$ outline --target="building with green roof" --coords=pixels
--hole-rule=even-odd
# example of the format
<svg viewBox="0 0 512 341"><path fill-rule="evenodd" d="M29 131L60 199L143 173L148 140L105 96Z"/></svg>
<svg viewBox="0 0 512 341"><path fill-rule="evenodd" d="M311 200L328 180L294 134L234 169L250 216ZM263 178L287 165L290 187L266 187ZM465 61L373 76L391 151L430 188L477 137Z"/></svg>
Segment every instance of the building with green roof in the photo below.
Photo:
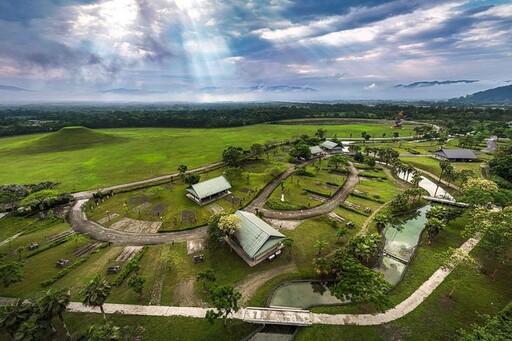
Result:
<svg viewBox="0 0 512 341"><path fill-rule="evenodd" d="M273 255L278 254L283 247L282 242L285 238L285 236L254 214L249 212L239 210L234 214L240 218L240 226L235 232L232 237L226 239L228 243L250 266L254 266L258 264Z"/></svg>
<svg viewBox="0 0 512 341"><path fill-rule="evenodd" d="M211 202L230 194L229 190L232 186L223 175L218 177L214 178L192 185L186 189L187 193L186 196L192 200L200 205L203 205Z"/></svg>

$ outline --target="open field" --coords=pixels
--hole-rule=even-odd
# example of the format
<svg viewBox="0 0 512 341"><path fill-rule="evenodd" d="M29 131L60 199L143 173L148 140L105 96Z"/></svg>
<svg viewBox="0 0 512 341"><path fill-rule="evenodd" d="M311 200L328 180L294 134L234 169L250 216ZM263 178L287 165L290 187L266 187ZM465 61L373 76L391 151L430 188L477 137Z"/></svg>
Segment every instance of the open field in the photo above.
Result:
<svg viewBox="0 0 512 341"><path fill-rule="evenodd" d="M388 124L377 123L341 125L284 125L264 124L242 127L215 129L145 128L133 129L104 129L85 132L79 129L67 129L56 138L50 134L19 136L0 139L0 177L2 184L15 183L34 183L48 180L62 183L62 190L76 191L128 182L175 172L178 164L186 164L190 169L221 160L221 151L230 146L239 146L247 148L254 143L267 143L281 141L303 134L313 134L318 128L327 129L327 136L349 137L351 133L355 137L360 137L360 131L366 131L379 137L383 133L392 131Z"/></svg>
<svg viewBox="0 0 512 341"><path fill-rule="evenodd" d="M429 157L400 157L400 160L415 167L425 170L435 175L439 176L441 172L441 169L439 165L440 160ZM476 177L480 177L481 172L480 168L481 162L452 162L450 163L457 172L463 169L468 169L472 171ZM455 181L456 184L460 184L460 181Z"/></svg>

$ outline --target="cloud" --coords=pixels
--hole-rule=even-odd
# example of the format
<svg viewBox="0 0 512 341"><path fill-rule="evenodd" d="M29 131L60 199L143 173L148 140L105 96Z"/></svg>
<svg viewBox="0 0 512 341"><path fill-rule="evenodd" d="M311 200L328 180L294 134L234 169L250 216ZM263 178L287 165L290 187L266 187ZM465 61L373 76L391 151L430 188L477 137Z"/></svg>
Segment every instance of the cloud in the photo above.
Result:
<svg viewBox="0 0 512 341"><path fill-rule="evenodd" d="M18 92L32 92L35 90L29 90L22 88L14 86L5 85L1 85L0 83L0 91Z"/></svg>
<svg viewBox="0 0 512 341"><path fill-rule="evenodd" d="M376 83L373 83L369 85L363 88L366 90L375 90L379 88Z"/></svg>

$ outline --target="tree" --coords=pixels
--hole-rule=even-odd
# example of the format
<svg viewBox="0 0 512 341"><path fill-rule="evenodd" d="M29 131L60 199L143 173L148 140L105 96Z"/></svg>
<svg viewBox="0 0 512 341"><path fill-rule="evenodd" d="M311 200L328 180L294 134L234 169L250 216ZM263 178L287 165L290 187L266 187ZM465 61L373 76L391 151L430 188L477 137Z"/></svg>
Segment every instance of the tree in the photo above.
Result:
<svg viewBox="0 0 512 341"><path fill-rule="evenodd" d="M66 332L67 337L70 338L71 336L68 329L64 319L63 315L66 309L70 302L71 295L69 289L65 288L67 289L57 290L51 289L45 293L43 297L38 301L41 316L50 323L51 328L55 331L51 321L54 317L58 317L62 324Z"/></svg>
<svg viewBox="0 0 512 341"><path fill-rule="evenodd" d="M197 184L200 180L200 175L198 174L190 174L186 176L184 182L189 185Z"/></svg>
<svg viewBox="0 0 512 341"><path fill-rule="evenodd" d="M227 317L233 312L237 312L239 309L238 303L241 298L241 294L235 290L233 286L229 285L222 286L217 286L209 290L209 298L215 309L216 310L207 310L206 317L209 322L213 323L214 319L222 317L224 326L226 326L227 322Z"/></svg>
<svg viewBox="0 0 512 341"><path fill-rule="evenodd" d="M449 248L449 249L440 255L441 260L442 264L442 268L450 271L456 268L458 269L458 277L452 280L452 288L448 296L451 297L461 281L463 279L464 275L470 272L474 272L478 273L480 266L473 257L466 252L460 249Z"/></svg>
<svg viewBox="0 0 512 341"><path fill-rule="evenodd" d="M334 167L336 171L340 165L346 165L348 164L348 160L342 155L334 155L329 158L328 165Z"/></svg>
<svg viewBox="0 0 512 341"><path fill-rule="evenodd" d="M510 240L512 240L512 206L508 206L500 210L489 210L483 207L475 207L472 212L468 223L465 228L464 233L465 237L472 237L476 235L481 235L481 240L479 246L483 248L488 256L494 260L498 260L500 264L512 264L512 254L510 251ZM499 268L495 268L491 277L495 278Z"/></svg>
<svg viewBox="0 0 512 341"><path fill-rule="evenodd" d="M206 290L207 286L207 283L212 283L216 281L216 277L214 273L213 269L209 268L210 269L207 269L198 273L196 277L197 281L199 281L203 283L203 290Z"/></svg>
<svg viewBox="0 0 512 341"><path fill-rule="evenodd" d="M129 278L128 283L127 283L130 288L132 288L135 293L138 294L139 298L141 297L143 293L143 289L145 281L145 278L137 274L135 274Z"/></svg>
<svg viewBox="0 0 512 341"><path fill-rule="evenodd" d="M359 235L355 236L348 241L347 246L347 252L351 255L357 259L362 262L369 263L371 259L375 257L378 251L382 238L380 234L374 233L369 236Z"/></svg>
<svg viewBox="0 0 512 341"><path fill-rule="evenodd" d="M177 169L180 174L180 175L182 178L185 176L185 172L189 169L188 168L186 165L182 164L180 164Z"/></svg>
<svg viewBox="0 0 512 341"><path fill-rule="evenodd" d="M317 240L315 244L315 248L317 249L317 255L321 255L323 249L327 247L328 243L327 241L323 240Z"/></svg>
<svg viewBox="0 0 512 341"><path fill-rule="evenodd" d="M336 236L338 240L338 242L341 241L341 240L347 233L348 232L346 228L342 226L339 226L336 232Z"/></svg>
<svg viewBox="0 0 512 341"><path fill-rule="evenodd" d="M85 285L81 292L82 299L82 303L86 306L91 307L99 307L103 315L104 320L106 321L106 315L103 308L103 305L110 294L111 288L110 284L105 280L100 278L100 276L98 275Z"/></svg>
<svg viewBox="0 0 512 341"><path fill-rule="evenodd" d="M6 288L12 284L18 282L22 280L22 273L23 263L18 261L9 261L4 253L0 253L0 282L2 286Z"/></svg>
<svg viewBox="0 0 512 341"><path fill-rule="evenodd" d="M116 341L121 339L120 328L116 326L111 322L106 323L101 325L93 325L88 327L85 333L85 339L88 341Z"/></svg>
<svg viewBox="0 0 512 341"><path fill-rule="evenodd" d="M338 267L336 271L338 274L335 285L331 287L331 291L335 297L341 300L349 300L353 303L359 304L374 303L379 310L384 311L389 304L389 299L387 293L391 286L384 278L382 273L374 271L359 263L355 258L349 256L347 257L339 257Z"/></svg>
<svg viewBox="0 0 512 341"><path fill-rule="evenodd" d="M404 193L399 193L394 197L390 203L390 207L392 212L395 213L406 211L408 208L409 203L408 200L408 195Z"/></svg>
<svg viewBox="0 0 512 341"><path fill-rule="evenodd" d="M0 306L0 331L4 332L8 334L13 338L14 338L16 331L20 328L22 324L28 321L33 315L37 314L38 310L38 306L35 302L29 301L24 301L20 299L11 304Z"/></svg>
<svg viewBox="0 0 512 341"><path fill-rule="evenodd" d="M250 150L252 156L256 159L258 159L261 154L263 154L264 150L264 146L258 143L255 143L251 145Z"/></svg>
<svg viewBox="0 0 512 341"><path fill-rule="evenodd" d="M439 220L444 221L446 221L446 217L447 211L446 207L438 205L435 205L430 208L428 212L427 210L426 217L427 219L436 218Z"/></svg>
<svg viewBox="0 0 512 341"><path fill-rule="evenodd" d="M39 319L36 315L32 315L30 319L22 324L15 334L15 341L37 341L45 339L48 334L50 330L50 325L47 321Z"/></svg>
<svg viewBox="0 0 512 341"><path fill-rule="evenodd" d="M218 222L218 229L224 233L225 235L232 236L235 232L237 230L240 228L241 218L234 214L228 214L230 215L225 215L221 216Z"/></svg>
<svg viewBox="0 0 512 341"><path fill-rule="evenodd" d="M314 265L317 276L325 276L329 274L329 264L326 258L324 257L315 257L313 261L313 265Z"/></svg>
<svg viewBox="0 0 512 341"><path fill-rule="evenodd" d="M447 168L448 168L451 166L449 162L445 160L443 160L439 162L439 165L441 169L441 172L438 180L436 184L436 189L434 193L434 197L436 196L440 183Z"/></svg>
<svg viewBox="0 0 512 341"><path fill-rule="evenodd" d="M415 188L416 186L416 189L419 185L419 184L423 178L420 173L415 171L413 174L412 179L412 181L411 181Z"/></svg>
<svg viewBox="0 0 512 341"><path fill-rule="evenodd" d="M358 145L354 144L350 144L348 147L348 150L351 152L356 153L360 151L361 149L362 148Z"/></svg>
<svg viewBox="0 0 512 341"><path fill-rule="evenodd" d="M232 167L236 167L240 166L240 165L244 159L244 152L242 148L240 147L236 147L230 146L222 152L222 160L230 166Z"/></svg>
<svg viewBox="0 0 512 341"><path fill-rule="evenodd" d="M209 247L216 248L219 246L219 242L221 238L225 236L225 234L219 228L219 221L222 217L226 215L227 214L222 212L212 216L208 224L207 235L207 243Z"/></svg>
<svg viewBox="0 0 512 341"><path fill-rule="evenodd" d="M387 225L387 224L391 222L391 215L387 213L378 213L374 218L375 224L378 232L381 233Z"/></svg>
<svg viewBox="0 0 512 341"><path fill-rule="evenodd" d="M325 134L326 136L327 130L325 129L320 128L315 132L314 136L321 140L325 139Z"/></svg>
<svg viewBox="0 0 512 341"><path fill-rule="evenodd" d="M233 182L242 178L243 170L241 167L229 167L224 171L224 175L229 181Z"/></svg>
<svg viewBox="0 0 512 341"><path fill-rule="evenodd" d="M291 254L293 243L294 245L294 240L291 238L289 237L285 237L287 238L283 239L282 243L285 248L289 249L289 254Z"/></svg>
<svg viewBox="0 0 512 341"><path fill-rule="evenodd" d="M430 244L433 239L445 228L445 223L437 218L433 217L433 218L428 219L426 223L424 228L428 235L429 243Z"/></svg>
<svg viewBox="0 0 512 341"><path fill-rule="evenodd" d="M308 145L304 143L299 143L290 150L290 156L294 157L295 158L303 158L307 159L311 157L311 151Z"/></svg>
<svg viewBox="0 0 512 341"><path fill-rule="evenodd" d="M463 184L459 200L463 202L467 203L473 206L480 206L494 203L495 197L499 189L498 185L494 182L490 180L482 179L470 179Z"/></svg>

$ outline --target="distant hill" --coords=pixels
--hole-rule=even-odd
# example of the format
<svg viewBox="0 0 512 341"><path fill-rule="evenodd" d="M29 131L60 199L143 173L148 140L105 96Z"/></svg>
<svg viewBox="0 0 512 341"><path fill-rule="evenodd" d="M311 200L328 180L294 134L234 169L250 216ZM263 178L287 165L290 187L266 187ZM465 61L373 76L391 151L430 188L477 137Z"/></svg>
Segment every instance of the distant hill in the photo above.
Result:
<svg viewBox="0 0 512 341"><path fill-rule="evenodd" d="M439 81L435 80L437 81L424 81L416 82L408 84L398 84L393 87L396 88L404 88L408 89L413 88L417 88L430 87L440 85L448 85L460 83L464 83L466 84L478 82L478 80L453 80Z"/></svg>
<svg viewBox="0 0 512 341"><path fill-rule="evenodd" d="M512 85L505 86L499 87L478 92L462 97L451 99L450 102L464 103L485 104L512 104Z"/></svg>
<svg viewBox="0 0 512 341"><path fill-rule="evenodd" d="M148 90L137 89L121 88L117 88L113 89L109 89L101 91L99 92L104 93L123 95L140 95L157 94L161 94L165 92L152 91Z"/></svg>
<svg viewBox="0 0 512 341"><path fill-rule="evenodd" d="M0 91L20 92L33 92L33 90L29 90L21 88L15 86L3 85L0 84Z"/></svg>
<svg viewBox="0 0 512 341"><path fill-rule="evenodd" d="M73 127L65 127L56 132L48 134L40 138L32 140L22 147L22 151L29 153L36 153L55 152L90 148L95 146L122 142L127 139L108 134L103 132L99 132L85 127L77 126Z"/></svg>

